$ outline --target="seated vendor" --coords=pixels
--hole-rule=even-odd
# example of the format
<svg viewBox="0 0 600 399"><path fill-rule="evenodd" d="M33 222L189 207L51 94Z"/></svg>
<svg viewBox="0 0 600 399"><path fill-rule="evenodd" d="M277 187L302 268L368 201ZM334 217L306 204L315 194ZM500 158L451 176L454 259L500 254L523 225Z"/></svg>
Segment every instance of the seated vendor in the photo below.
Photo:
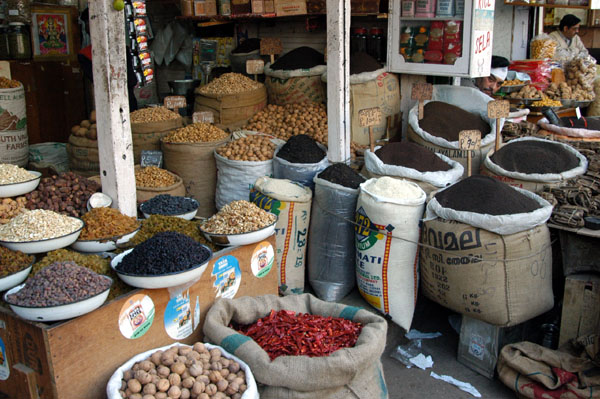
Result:
<svg viewBox="0 0 600 399"><path fill-rule="evenodd" d="M557 31L550 32L550 37L555 40L558 44L555 54L559 55L565 52L569 52L569 58L582 54L588 55L588 51L582 42L578 34L581 20L573 14L566 14L561 20Z"/></svg>
<svg viewBox="0 0 600 399"><path fill-rule="evenodd" d="M500 56L492 56L490 76L471 79L461 79L461 86L476 88L491 97L500 87L506 78L508 72L509 60Z"/></svg>

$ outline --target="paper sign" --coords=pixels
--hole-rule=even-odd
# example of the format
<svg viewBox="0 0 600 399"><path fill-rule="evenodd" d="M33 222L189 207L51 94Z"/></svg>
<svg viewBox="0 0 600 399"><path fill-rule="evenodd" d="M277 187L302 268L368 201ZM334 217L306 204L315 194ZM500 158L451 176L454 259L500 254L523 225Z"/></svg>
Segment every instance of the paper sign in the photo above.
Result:
<svg viewBox="0 0 600 399"><path fill-rule="evenodd" d="M459 133L459 145L460 149L467 150L476 150L480 148L481 142L481 132L478 130L464 130Z"/></svg>
<svg viewBox="0 0 600 399"><path fill-rule="evenodd" d="M262 60L247 60L246 63L246 73L250 75L263 74L264 72L264 61Z"/></svg>
<svg viewBox="0 0 600 399"><path fill-rule="evenodd" d="M164 100L164 105L166 108L173 109L177 109L186 107L186 98L183 96L166 96Z"/></svg>
<svg viewBox="0 0 600 399"><path fill-rule="evenodd" d="M208 111L201 111L199 112L194 112L192 116L193 122L194 123L214 123L214 116L212 112Z"/></svg>
<svg viewBox="0 0 600 399"><path fill-rule="evenodd" d="M360 127L367 127L377 125L381 123L382 114L379 107L374 107L373 108L363 109L358 112Z"/></svg>
<svg viewBox="0 0 600 399"><path fill-rule="evenodd" d="M163 155L161 151L157 150L141 150L141 158L140 165L143 167L151 166L155 166L161 168L163 161Z"/></svg>
<svg viewBox="0 0 600 399"><path fill-rule="evenodd" d="M283 50L282 46L281 39L275 38L263 38L260 43L260 54L265 55L280 54Z"/></svg>
<svg viewBox="0 0 600 399"><path fill-rule="evenodd" d="M411 99L414 100L420 100L418 101L428 100L432 98L433 89L433 85L426 83L418 83L413 85L411 93Z"/></svg>
<svg viewBox="0 0 600 399"><path fill-rule="evenodd" d="M487 109L488 113L488 117L493 119L502 118L508 117L510 110L510 105L509 101L505 100L498 100L494 101L488 102Z"/></svg>

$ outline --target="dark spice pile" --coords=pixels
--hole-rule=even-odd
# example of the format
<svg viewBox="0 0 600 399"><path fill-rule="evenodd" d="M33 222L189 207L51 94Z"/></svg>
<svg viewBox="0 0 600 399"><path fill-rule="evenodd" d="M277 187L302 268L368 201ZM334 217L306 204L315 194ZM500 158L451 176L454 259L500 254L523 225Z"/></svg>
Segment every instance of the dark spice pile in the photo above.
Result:
<svg viewBox="0 0 600 399"><path fill-rule="evenodd" d="M7 296L7 302L17 305L29 307L45 307L63 305L86 299L101 293L108 289L112 283L110 279L69 261L70 262L56 262L46 267L32 277L27 280L24 287L16 293Z"/></svg>
<svg viewBox="0 0 600 399"><path fill-rule="evenodd" d="M501 148L491 156L491 160L505 170L523 173L559 173L573 169L579 165L579 160L576 155L566 150L563 146L550 142L532 141L522 141L512 142L506 145Z"/></svg>
<svg viewBox="0 0 600 399"><path fill-rule="evenodd" d="M14 251L9 249L5 247L0 246L0 277L4 277L13 274L22 270L31 265L36 258L32 255L28 255L20 251Z"/></svg>
<svg viewBox="0 0 600 399"><path fill-rule="evenodd" d="M191 198L176 196L172 196L168 194L160 194L148 200L140 205L140 210L147 214L174 215L179 215L193 211L198 208L198 202Z"/></svg>
<svg viewBox="0 0 600 399"><path fill-rule="evenodd" d="M382 66L377 60L367 53L363 52L358 52L351 55L350 60L350 75L366 72L371 72L382 68Z"/></svg>
<svg viewBox="0 0 600 399"><path fill-rule="evenodd" d="M155 235L151 238L136 246L130 253L123 257L122 261L116 266L117 271L125 273L143 276L153 276L166 274L177 273L203 263L210 257L210 251L205 247L195 241L191 238L183 234L171 231L167 231Z"/></svg>
<svg viewBox="0 0 600 399"><path fill-rule="evenodd" d="M510 186L491 177L480 175L473 175L451 186L435 195L435 197L441 206L455 210L472 212L481 214L498 215L504 215L522 213L527 213L535 210L541 208L541 205L533 199L525 196Z"/></svg>
<svg viewBox="0 0 600 399"><path fill-rule="evenodd" d="M324 65L325 63L323 54L310 47L302 46L291 51L279 58L271 66L271 70L286 70L305 69L309 69L319 65Z"/></svg>
<svg viewBox="0 0 600 399"><path fill-rule="evenodd" d="M292 163L296 163L307 164L320 162L326 155L325 151L318 146L316 141L308 135L300 134L291 137L279 150L277 154L277 157L284 159Z"/></svg>
<svg viewBox="0 0 600 399"><path fill-rule="evenodd" d="M480 130L482 138L492 131L490 125L478 115L464 110L454 105L438 101L432 101L424 105L424 118L419 121L419 126L426 132L432 135L443 138L451 142L458 140L460 131L465 130Z"/></svg>
<svg viewBox="0 0 600 399"><path fill-rule="evenodd" d="M242 53L247 53L260 49L260 39L256 38L250 38L241 42L235 49L231 51L231 53L236 54Z"/></svg>
<svg viewBox="0 0 600 399"><path fill-rule="evenodd" d="M272 360L280 356L303 356L316 357L327 356L340 348L354 347L362 330L362 324L337 317L327 317L285 310L276 311L272 310L269 315L258 320L254 324L239 327L240 332L256 341L269 355Z"/></svg>
<svg viewBox="0 0 600 399"><path fill-rule="evenodd" d="M561 120L564 127L592 130L600 130L600 118L596 117L583 117L578 119L573 117L562 117Z"/></svg>
<svg viewBox="0 0 600 399"><path fill-rule="evenodd" d="M337 184L354 189L359 188L360 184L366 180L350 167L343 163L336 163L331 165L318 174L318 177L331 182Z"/></svg>
<svg viewBox="0 0 600 399"><path fill-rule="evenodd" d="M396 165L414 169L423 172L446 171L452 167L440 158L433 152L422 146L414 143L406 142L394 142L387 144L375 151L375 153L383 163L390 165Z"/></svg>

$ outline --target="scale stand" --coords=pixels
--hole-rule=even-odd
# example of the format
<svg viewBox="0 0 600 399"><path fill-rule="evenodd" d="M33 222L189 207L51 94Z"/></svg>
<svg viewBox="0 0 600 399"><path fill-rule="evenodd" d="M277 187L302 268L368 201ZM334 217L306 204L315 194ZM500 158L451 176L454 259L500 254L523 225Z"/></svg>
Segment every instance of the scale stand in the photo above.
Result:
<svg viewBox="0 0 600 399"><path fill-rule="evenodd" d="M202 84L205 85L209 83L210 79L210 74L215 65L211 62L203 62L201 63L201 67L203 74L203 80Z"/></svg>

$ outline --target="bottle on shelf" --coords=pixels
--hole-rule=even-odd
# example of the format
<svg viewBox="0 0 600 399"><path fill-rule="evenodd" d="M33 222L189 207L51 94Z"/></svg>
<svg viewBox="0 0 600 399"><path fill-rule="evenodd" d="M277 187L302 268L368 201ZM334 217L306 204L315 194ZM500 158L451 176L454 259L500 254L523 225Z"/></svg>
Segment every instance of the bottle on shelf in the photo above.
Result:
<svg viewBox="0 0 600 399"><path fill-rule="evenodd" d="M383 28L370 28L367 44L367 53L380 62L383 63L385 62L386 49L385 40L383 34Z"/></svg>
<svg viewBox="0 0 600 399"><path fill-rule="evenodd" d="M362 52L367 52L367 39L368 41L367 33L367 29L363 27L354 28L351 37L351 53Z"/></svg>

